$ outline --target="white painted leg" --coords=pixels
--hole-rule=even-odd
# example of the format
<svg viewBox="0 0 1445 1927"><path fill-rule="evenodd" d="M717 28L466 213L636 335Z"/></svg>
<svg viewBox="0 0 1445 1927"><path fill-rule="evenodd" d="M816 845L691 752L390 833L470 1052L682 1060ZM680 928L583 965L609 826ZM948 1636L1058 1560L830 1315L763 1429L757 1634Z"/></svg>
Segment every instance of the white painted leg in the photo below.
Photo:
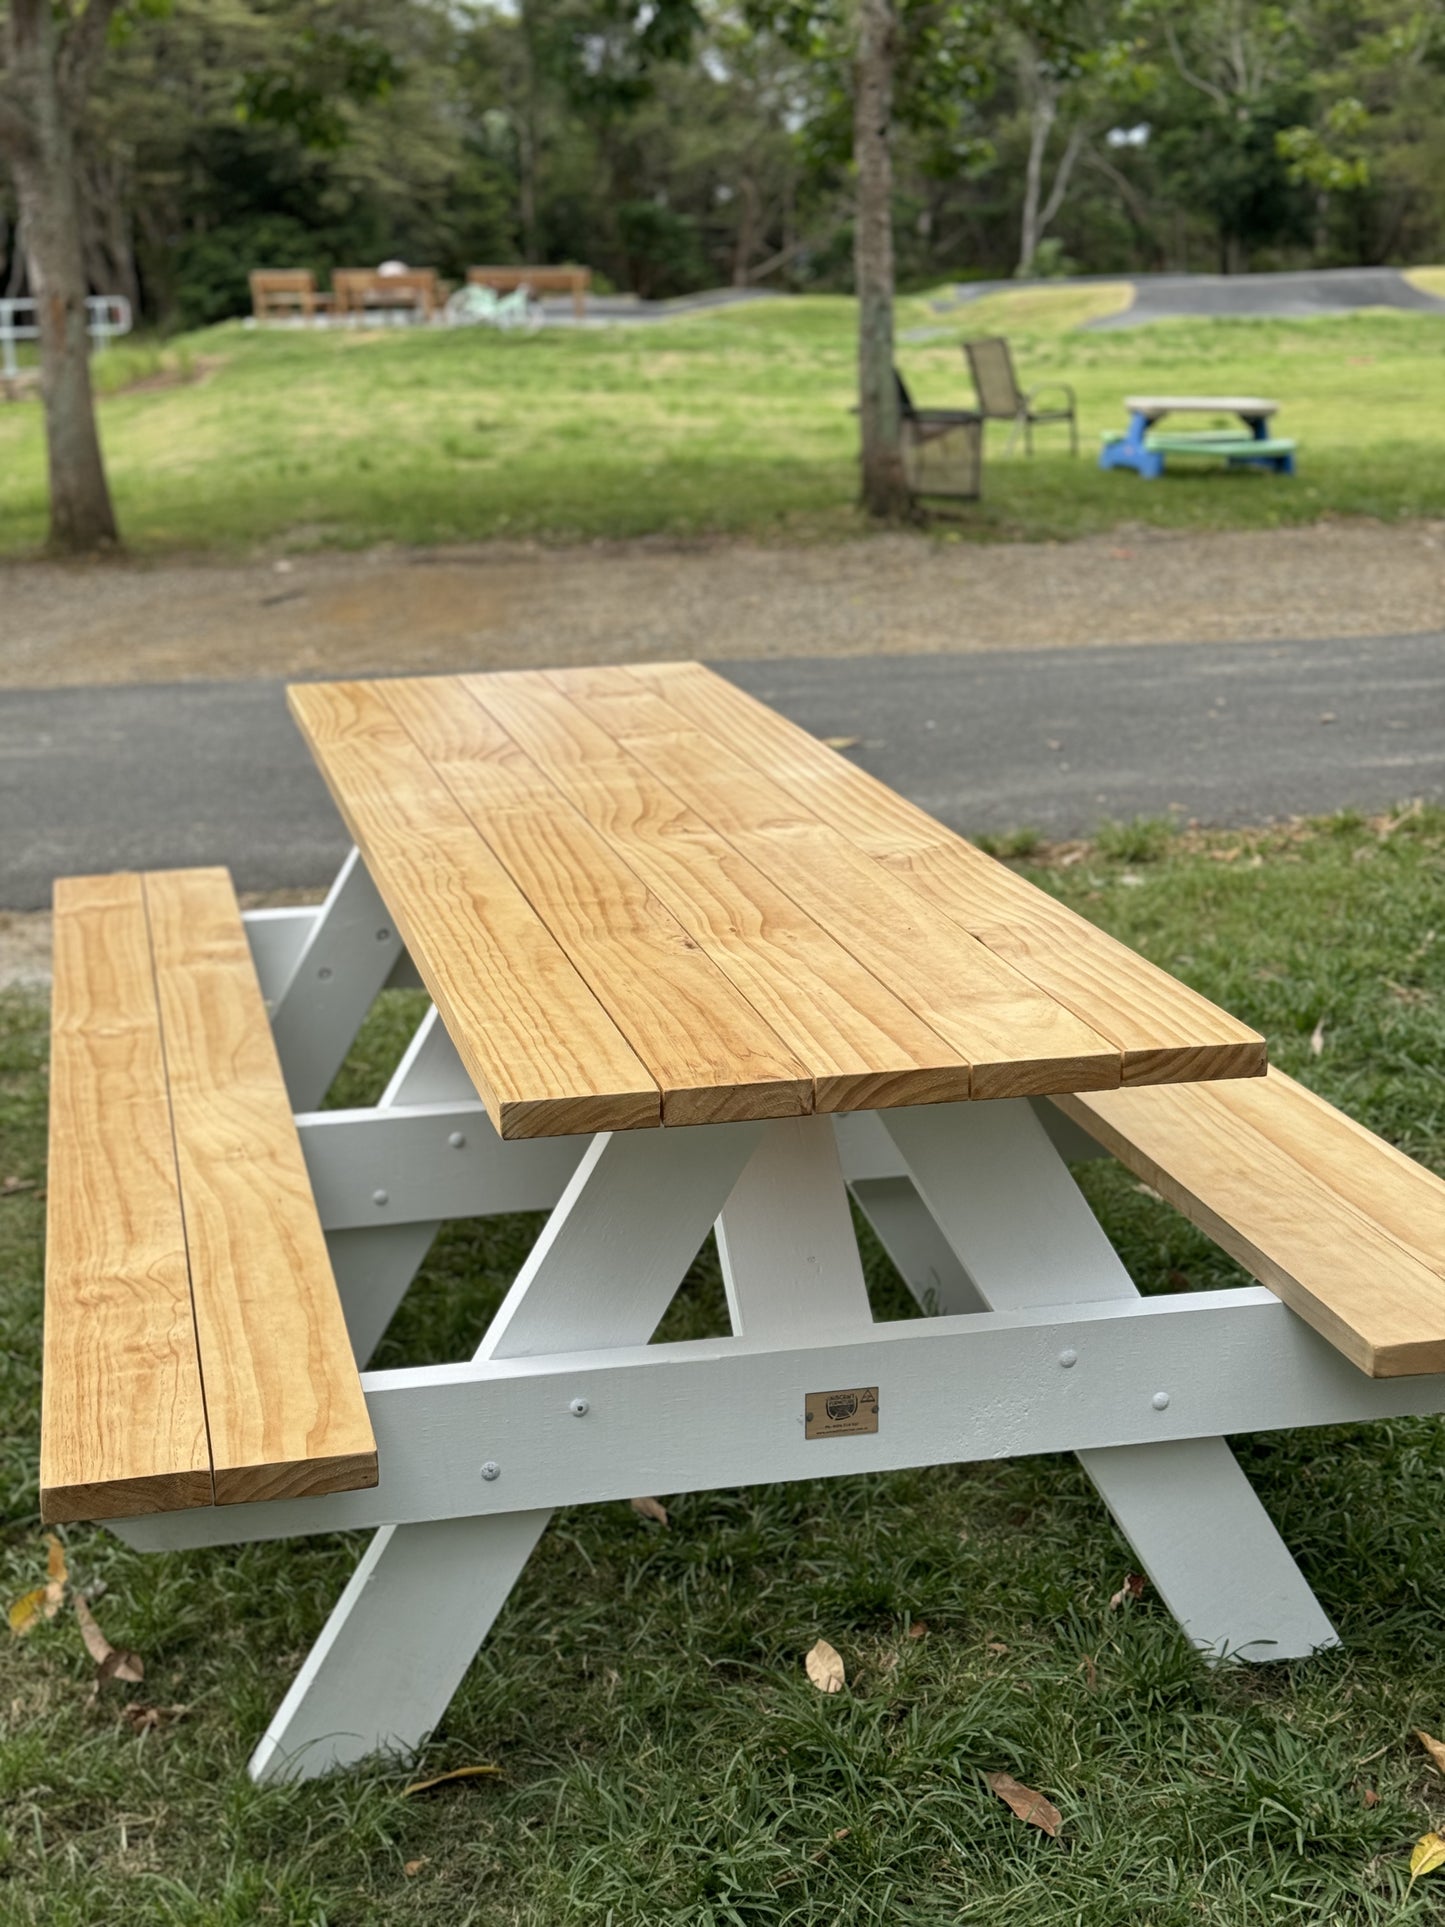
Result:
<svg viewBox="0 0 1445 1927"><path fill-rule="evenodd" d="M293 1110L308 1111L319 1106L375 998L395 966L403 946L389 914L357 851L353 848L308 932L290 976L271 1011L274 1035Z"/></svg>
<svg viewBox="0 0 1445 1927"><path fill-rule="evenodd" d="M1198 1647L1256 1658L1301 1657L1338 1641L1336 1633L1222 1439L1205 1439L1179 1446L1110 1448L1081 1454L1081 1461L1157 1589ZM1134 1297L1137 1290L1026 1101L905 1109L881 1114L927 1208L989 1308L1007 1310Z"/></svg>
<svg viewBox="0 0 1445 1927"><path fill-rule="evenodd" d="M734 1334L760 1343L821 1342L855 1328L868 1330L872 1317L831 1121L824 1115L772 1121L717 1220L718 1245Z"/></svg>
<svg viewBox="0 0 1445 1927"><path fill-rule="evenodd" d="M304 1669L250 1762L253 1779L311 1777L379 1751L406 1753L418 1747L438 1722L546 1523L546 1515L531 1511L445 1522L383 1529L333 1613ZM762 1125L737 1124L605 1135L594 1139L529 1260L486 1334L478 1359L646 1344L759 1140ZM497 1463L492 1483L506 1479L506 1466ZM395 1677L384 1693L377 1691L380 1677Z"/></svg>

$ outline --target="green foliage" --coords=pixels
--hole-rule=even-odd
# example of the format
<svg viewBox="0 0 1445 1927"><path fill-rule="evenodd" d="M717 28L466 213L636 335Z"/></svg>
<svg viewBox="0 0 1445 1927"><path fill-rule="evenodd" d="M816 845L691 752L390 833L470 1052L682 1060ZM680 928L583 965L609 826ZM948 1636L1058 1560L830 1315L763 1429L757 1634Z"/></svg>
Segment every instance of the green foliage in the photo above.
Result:
<svg viewBox="0 0 1445 1927"><path fill-rule="evenodd" d="M1105 822L1095 832L1095 843L1101 855L1112 860L1127 863L1150 863L1158 861L1167 850L1174 828L1168 819L1139 816L1125 822Z"/></svg>
<svg viewBox="0 0 1445 1927"><path fill-rule="evenodd" d="M1439 1786L1410 1729L1438 1730L1445 1680L1439 1633L1438 1489L1445 1474L1445 1427L1435 1418L1235 1439L1248 1475L1343 1636L1341 1650L1293 1665L1204 1667L1153 1594L1109 1608L1134 1559L1069 1456L670 1496L667 1530L614 1503L559 1514L423 1759L428 1771L490 1760L502 1778L407 1801L405 1771L375 1765L301 1788L252 1788L243 1762L365 1545L357 1534L147 1558L86 1527L66 1531L70 1563L111 1637L144 1653L147 1682L90 1698L90 1668L68 1615L0 1648L0 1915L10 1927L589 1927L1129 1927L1422 1926L1439 1915L1428 1880L1406 1897L1410 1843L1439 1820ZM1250 837L1247 861L1175 845L1129 889L1106 861L1038 871L1043 885L1268 1033L1272 1058L1436 1169L1445 1171L1445 941L1437 940L1445 815L1424 809L1389 833L1359 821ZM7 1602L44 1577L44 1546L35 1516L43 1199L23 1191L0 1203L0 1587ZM531 1217L447 1226L377 1359L386 1366L467 1354L537 1232ZM1139 1286L1148 1293L1243 1282L1216 1247L1115 1166L1086 1164L1078 1177ZM45 1012L38 998L0 995L0 1172L43 1180ZM415 999L386 995L333 1099L370 1102L404 1042ZM659 1335L699 1338L724 1328L725 1296L709 1245ZM1059 1845L1016 1823L982 1779L1001 1768L1048 1794L1065 1816ZM844 1655L850 1688L825 1700L804 1679L801 1655L822 1634ZM899 1280L865 1231L868 1286L880 1318L914 1316ZM137 1699L190 1710L141 1739L119 1710Z"/></svg>

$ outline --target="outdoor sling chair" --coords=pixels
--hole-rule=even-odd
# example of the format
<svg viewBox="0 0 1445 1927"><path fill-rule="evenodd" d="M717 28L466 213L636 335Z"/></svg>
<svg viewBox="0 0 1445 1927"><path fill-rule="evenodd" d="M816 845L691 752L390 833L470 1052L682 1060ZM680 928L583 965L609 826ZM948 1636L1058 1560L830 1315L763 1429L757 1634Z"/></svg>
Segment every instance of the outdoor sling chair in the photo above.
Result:
<svg viewBox="0 0 1445 1927"><path fill-rule="evenodd" d="M1068 383L1048 383L1026 392L1020 390L1007 341L1001 337L989 337L962 343L969 364L984 420L1008 420L1012 425L1005 451L1011 451L1022 428L1027 454L1033 453L1032 429L1035 424L1068 422L1071 454L1078 454L1077 408L1074 390ZM1052 394L1064 397L1064 404L1040 408L1036 404L1041 396Z"/></svg>

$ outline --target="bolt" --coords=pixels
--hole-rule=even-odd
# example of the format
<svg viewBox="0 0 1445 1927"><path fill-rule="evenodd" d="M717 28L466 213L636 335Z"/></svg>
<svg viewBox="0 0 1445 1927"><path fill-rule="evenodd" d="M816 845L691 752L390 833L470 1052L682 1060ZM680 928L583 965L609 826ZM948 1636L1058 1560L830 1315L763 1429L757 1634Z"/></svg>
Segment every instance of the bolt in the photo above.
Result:
<svg viewBox="0 0 1445 1927"><path fill-rule="evenodd" d="M332 967L323 965L318 970L317 975L319 980L323 981L327 981L331 979L333 975Z"/></svg>
<svg viewBox="0 0 1445 1927"><path fill-rule="evenodd" d="M379 942L385 942L389 940L391 936L391 932L388 927L384 926L376 930L376 940Z"/></svg>
<svg viewBox="0 0 1445 1927"><path fill-rule="evenodd" d="M450 1133L448 1141L451 1148L458 1149L464 1148L466 1141L465 1135L461 1131Z"/></svg>
<svg viewBox="0 0 1445 1927"><path fill-rule="evenodd" d="M490 1482L494 1481L500 1476L500 1466L496 1461L490 1460L481 1465L481 1475L484 1480Z"/></svg>
<svg viewBox="0 0 1445 1927"><path fill-rule="evenodd" d="M372 1202L379 1207L385 1207L389 1202L389 1193L384 1189L376 1189L372 1195Z"/></svg>
<svg viewBox="0 0 1445 1927"><path fill-rule="evenodd" d="M1078 1353L1072 1348L1067 1348L1059 1353L1059 1363L1062 1368L1067 1369L1071 1368L1077 1363Z"/></svg>
<svg viewBox="0 0 1445 1927"><path fill-rule="evenodd" d="M1159 1391L1153 1395L1151 1402L1154 1409L1161 1412L1167 1409L1170 1403L1170 1396L1167 1392Z"/></svg>
<svg viewBox="0 0 1445 1927"><path fill-rule="evenodd" d="M569 1408L572 1414L580 1418L586 1416L590 1408L589 1401L583 1397L577 1397L572 1400Z"/></svg>

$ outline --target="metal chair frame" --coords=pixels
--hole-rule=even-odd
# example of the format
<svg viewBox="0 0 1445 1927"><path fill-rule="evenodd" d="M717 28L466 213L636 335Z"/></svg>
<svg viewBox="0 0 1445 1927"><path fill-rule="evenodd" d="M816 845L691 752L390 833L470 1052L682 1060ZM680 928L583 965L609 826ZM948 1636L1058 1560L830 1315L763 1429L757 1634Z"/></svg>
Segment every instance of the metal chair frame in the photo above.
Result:
<svg viewBox="0 0 1445 1927"><path fill-rule="evenodd" d="M984 419L1008 420L1012 423L1004 453L1012 453L1022 429L1026 453L1033 456L1032 430L1035 425L1068 422L1071 454L1077 456L1079 449L1076 394L1071 384L1060 381L1043 383L1026 392L1019 386L1007 340L1002 337L987 337L962 343ZM1066 397L1066 406L1042 408L1035 406L1040 397L1057 392ZM1010 392L1006 399L995 394L991 403L989 391L1001 374ZM986 354L994 357L991 368L985 358Z"/></svg>

